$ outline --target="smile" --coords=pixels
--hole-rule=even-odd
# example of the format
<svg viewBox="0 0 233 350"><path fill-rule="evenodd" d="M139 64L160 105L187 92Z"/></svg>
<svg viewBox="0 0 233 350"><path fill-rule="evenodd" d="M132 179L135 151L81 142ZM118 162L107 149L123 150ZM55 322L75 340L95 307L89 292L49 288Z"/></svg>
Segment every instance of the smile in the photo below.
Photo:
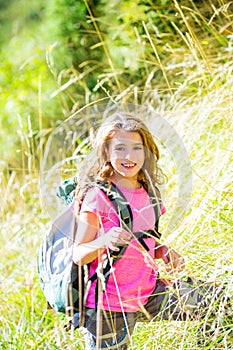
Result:
<svg viewBox="0 0 233 350"><path fill-rule="evenodd" d="M136 163L123 163L121 164L124 168L129 169L131 169L135 167L136 165Z"/></svg>

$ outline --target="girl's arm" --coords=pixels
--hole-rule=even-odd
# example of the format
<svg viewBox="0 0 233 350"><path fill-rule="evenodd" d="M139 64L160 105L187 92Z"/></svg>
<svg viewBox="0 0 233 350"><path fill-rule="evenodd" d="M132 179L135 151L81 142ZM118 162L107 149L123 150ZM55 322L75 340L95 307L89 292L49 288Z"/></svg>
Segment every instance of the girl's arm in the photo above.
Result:
<svg viewBox="0 0 233 350"><path fill-rule="evenodd" d="M76 236L78 240L75 244L73 250L73 262L81 266L89 263L93 261L101 254L105 251L107 247L115 251L119 251L118 245L129 244L131 238L131 234L125 230L119 227L112 227L109 231L98 236L98 232L100 228L100 223L97 215L91 212L82 212L79 216L78 226Z"/></svg>
<svg viewBox="0 0 233 350"><path fill-rule="evenodd" d="M73 262L79 265L83 265L95 260L96 257L106 249L103 243L100 238L96 238L99 227L99 222L98 217L94 213L88 212L83 212L79 214L78 225L76 235L77 239L73 249Z"/></svg>

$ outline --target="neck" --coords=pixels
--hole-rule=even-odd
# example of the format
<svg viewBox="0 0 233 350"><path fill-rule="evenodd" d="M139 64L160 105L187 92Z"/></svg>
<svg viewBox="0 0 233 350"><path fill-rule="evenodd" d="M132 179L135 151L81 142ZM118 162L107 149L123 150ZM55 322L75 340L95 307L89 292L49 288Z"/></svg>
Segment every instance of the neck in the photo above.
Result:
<svg viewBox="0 0 233 350"><path fill-rule="evenodd" d="M141 186L137 179L131 178L117 178L119 177L115 174L109 179L112 181L117 185L119 185L119 186L131 189L139 189Z"/></svg>

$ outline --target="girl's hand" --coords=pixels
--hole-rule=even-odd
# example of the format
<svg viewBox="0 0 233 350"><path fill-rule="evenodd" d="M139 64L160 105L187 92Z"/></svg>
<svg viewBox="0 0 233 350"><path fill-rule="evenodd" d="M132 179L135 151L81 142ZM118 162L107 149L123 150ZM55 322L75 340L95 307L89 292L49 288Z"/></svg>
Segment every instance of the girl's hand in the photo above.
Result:
<svg viewBox="0 0 233 350"><path fill-rule="evenodd" d="M168 247L164 245L159 245L161 246L156 247L155 252L155 259L157 259L161 258L164 262L166 266L166 271L169 272L174 271L178 272L182 272L185 267L185 262L183 257L173 249L168 249Z"/></svg>
<svg viewBox="0 0 233 350"><path fill-rule="evenodd" d="M131 233L130 233L122 228L118 227L113 227L104 235L102 237L105 247L107 247L111 249L112 250L117 251L121 250L117 246L128 245L132 237Z"/></svg>

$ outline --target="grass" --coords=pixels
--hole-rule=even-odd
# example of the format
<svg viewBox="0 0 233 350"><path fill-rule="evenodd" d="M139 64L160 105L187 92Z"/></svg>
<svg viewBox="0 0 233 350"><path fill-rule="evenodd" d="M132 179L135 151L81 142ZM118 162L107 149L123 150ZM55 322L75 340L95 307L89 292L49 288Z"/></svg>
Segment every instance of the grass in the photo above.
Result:
<svg viewBox="0 0 233 350"><path fill-rule="evenodd" d="M171 62L161 61L159 56L150 57L151 63L145 62L148 72L145 85L125 85L122 93L111 94L106 88L106 96L115 101L142 103L147 106L153 106L156 112L161 114L184 143L192 169L192 198L184 198L185 211L180 217L175 229L170 228L175 216L174 208L179 198L178 188L183 179L178 172L180 164L184 159L175 160L168 138L156 135L156 119L150 117L149 124L159 140L162 152L161 165L168 177L168 182L162 190L168 212L161 221L161 229L164 241L186 256L186 271L190 276L226 285L226 293L232 296L233 286L233 246L232 242L233 210L232 181L233 148L232 137L233 132L232 117L233 104L232 93L232 38L227 45L215 58L199 49L200 45L189 26L189 33L192 39L179 33L187 48L170 52ZM27 349L84 349L81 333L67 334L64 330L65 321L63 317L47 310L45 300L40 289L37 271L37 253L40 242L49 225L49 219L39 194L39 173L34 153L38 152L27 133L20 132L21 142L22 168L9 170L4 167L0 169L1 207L0 250L0 293L1 297L0 310L0 348L16 350ZM130 349L162 350L185 349L199 349L197 342L197 334L198 324L189 322L158 322L154 324L137 324ZM211 339L205 349L233 349L232 329L233 325L232 320L229 325L221 330L217 341ZM153 68L151 64L157 65L158 60L167 86L153 83ZM182 76L177 83L177 88L172 87L172 94L168 94L172 73L174 78ZM145 25L146 38L151 45L154 39ZM222 36L216 31L213 35L222 41ZM177 3L178 12L183 16L182 10ZM38 134L42 135L47 130L40 130ZM85 117L80 124L85 127Z"/></svg>
<svg viewBox="0 0 233 350"><path fill-rule="evenodd" d="M211 90L209 94L184 101L177 100L175 110L169 115L165 116L171 125L176 126L176 131L183 140L190 157L193 173L193 189L191 202L177 229L169 234L166 231L167 224L171 219L174 203L177 199L177 188L179 180L173 160L164 146L161 164L165 166L169 178L164 194L168 213L161 222L161 229L164 233L164 240L181 252L186 258L187 272L194 277L226 284L228 292L232 293L233 248L232 243L232 213L233 201L231 189L232 173L232 145L231 141L232 127L231 121L232 101L229 92L232 88L232 78L228 77L218 90ZM1 289L0 320L1 327L0 344L2 349L83 349L82 336L77 332L73 340L72 335L66 334L63 328L64 319L46 310L46 304L40 289L37 273L37 250L43 235L48 227L48 218L40 202L38 184L39 173L30 173L23 178L18 172L9 174L1 172L2 212L1 237ZM147 325L138 324L133 337L132 349L198 349L196 343L196 324L168 322ZM230 349L232 342L226 332L226 337L217 345L210 345L209 349Z"/></svg>

